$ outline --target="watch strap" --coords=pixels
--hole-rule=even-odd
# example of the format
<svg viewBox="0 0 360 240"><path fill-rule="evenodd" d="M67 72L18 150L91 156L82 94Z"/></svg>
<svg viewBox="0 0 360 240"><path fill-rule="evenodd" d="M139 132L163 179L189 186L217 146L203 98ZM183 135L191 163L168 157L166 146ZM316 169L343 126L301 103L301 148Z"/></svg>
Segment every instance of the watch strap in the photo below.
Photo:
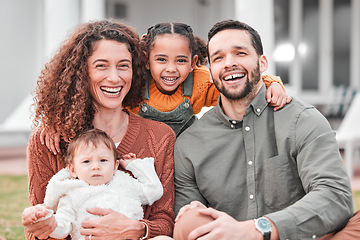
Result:
<svg viewBox="0 0 360 240"><path fill-rule="evenodd" d="M271 232L265 232L263 235L263 239L266 240L270 240L271 238Z"/></svg>

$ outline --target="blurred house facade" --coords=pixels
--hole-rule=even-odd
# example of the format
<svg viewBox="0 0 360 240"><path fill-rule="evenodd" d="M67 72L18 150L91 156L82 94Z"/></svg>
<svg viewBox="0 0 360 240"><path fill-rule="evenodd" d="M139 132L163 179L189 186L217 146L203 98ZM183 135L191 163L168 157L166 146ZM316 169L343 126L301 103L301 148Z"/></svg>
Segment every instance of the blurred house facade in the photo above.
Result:
<svg viewBox="0 0 360 240"><path fill-rule="evenodd" d="M61 43L78 23L105 18L113 18L122 19L137 30L140 35L146 32L148 27L159 22L177 21L184 22L192 26L195 33L206 40L207 32L215 22L226 19L237 19L245 22L257 29L262 37L266 55L270 61L270 69L265 73L280 75L285 83L289 93L317 106L328 116L342 117L355 93L360 90L359 70L360 66L360 0L181 0L30 0L0 0L0 24L2 31L0 42L0 50L2 57L0 61L1 77L0 100L1 104L0 119L0 147L26 145L31 129L31 112L32 94L38 76L45 63L54 53Z"/></svg>

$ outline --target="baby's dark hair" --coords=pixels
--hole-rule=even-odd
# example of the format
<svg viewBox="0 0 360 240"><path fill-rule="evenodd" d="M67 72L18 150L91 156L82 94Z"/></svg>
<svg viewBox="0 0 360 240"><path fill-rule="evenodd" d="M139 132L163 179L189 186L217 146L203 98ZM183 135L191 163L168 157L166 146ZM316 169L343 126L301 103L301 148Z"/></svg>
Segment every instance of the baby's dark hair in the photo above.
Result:
<svg viewBox="0 0 360 240"><path fill-rule="evenodd" d="M206 49L206 43L198 41L194 34L192 29L189 25L182 23L176 22L172 23L166 22L168 23L159 23L155 25L148 28L147 33L142 36L141 40L142 46L148 57L156 36L167 34L178 34L185 37L189 40L189 46L192 56L196 55L200 56L198 62L204 62L204 57L206 62L207 61L202 52L204 46ZM198 46L198 44L203 44L203 46Z"/></svg>
<svg viewBox="0 0 360 240"><path fill-rule="evenodd" d="M113 141L104 131L97 129L90 129L80 133L79 135L74 138L68 146L65 158L66 165L72 163L77 150L82 146L92 146L96 148L97 146L101 145L105 145L108 149L112 151L114 155L114 159L117 160L118 158L116 150L116 147Z"/></svg>

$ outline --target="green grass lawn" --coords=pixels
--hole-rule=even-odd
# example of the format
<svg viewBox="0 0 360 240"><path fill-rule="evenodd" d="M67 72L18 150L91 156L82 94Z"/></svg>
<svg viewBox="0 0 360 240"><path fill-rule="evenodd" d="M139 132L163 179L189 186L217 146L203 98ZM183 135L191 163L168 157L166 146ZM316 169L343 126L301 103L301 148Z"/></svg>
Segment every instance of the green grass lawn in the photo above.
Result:
<svg viewBox="0 0 360 240"><path fill-rule="evenodd" d="M24 228L21 223L21 215L24 209L29 206L28 199L27 180L27 176L8 176L0 176L0 239L16 240L25 239L24 234Z"/></svg>
<svg viewBox="0 0 360 240"><path fill-rule="evenodd" d="M6 239L9 240L21 240L25 239L24 234L24 228L21 223L21 216L22 212L28 205L27 176L6 176L0 176L0 240ZM356 191L354 194L354 207L355 211L360 209L360 191Z"/></svg>

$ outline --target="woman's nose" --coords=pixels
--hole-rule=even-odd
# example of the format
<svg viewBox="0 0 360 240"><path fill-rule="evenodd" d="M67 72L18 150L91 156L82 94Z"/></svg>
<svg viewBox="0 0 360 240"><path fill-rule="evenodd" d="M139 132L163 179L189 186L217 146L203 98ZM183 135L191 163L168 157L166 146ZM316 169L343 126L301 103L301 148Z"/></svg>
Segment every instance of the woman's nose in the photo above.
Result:
<svg viewBox="0 0 360 240"><path fill-rule="evenodd" d="M110 68L109 73L107 77L107 80L112 81L118 81L120 80L120 76L116 68L114 67L115 68Z"/></svg>

